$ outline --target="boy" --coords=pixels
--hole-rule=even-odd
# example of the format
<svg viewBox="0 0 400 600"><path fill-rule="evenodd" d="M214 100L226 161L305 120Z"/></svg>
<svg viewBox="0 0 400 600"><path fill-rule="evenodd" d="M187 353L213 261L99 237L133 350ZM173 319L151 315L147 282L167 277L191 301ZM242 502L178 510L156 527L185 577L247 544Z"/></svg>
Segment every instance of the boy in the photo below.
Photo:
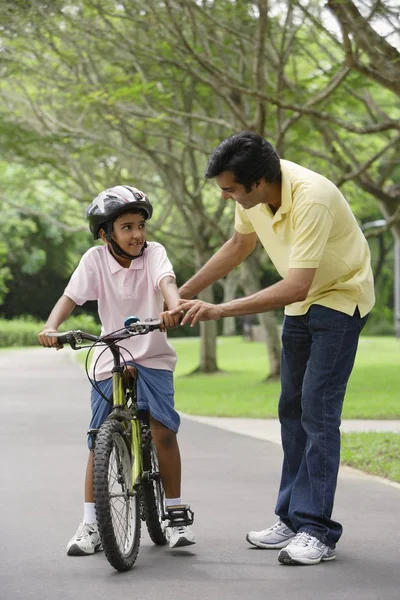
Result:
<svg viewBox="0 0 400 600"><path fill-rule="evenodd" d="M163 310L163 302L170 310L179 305L179 296L172 266L162 245L154 242L146 243L145 221L152 217L152 206L144 193L132 187L116 186L100 193L88 207L87 217L94 240L101 238L106 245L93 247L85 253L61 297L56 304L38 338L41 345L61 349L56 338L47 337L47 333L56 331L69 316L76 305L81 305L90 300L97 300L103 335L121 328L127 315L137 314L144 318L160 318L166 328L177 326L180 319ZM181 470L180 453L176 437L181 419L174 408L173 372L176 362L176 353L167 341L165 332L157 332L124 340L122 354L128 363L133 355L138 373L138 408L148 411L151 431L158 454L160 472L165 491L166 507L181 505ZM93 440L88 436L89 453L85 481L85 496L83 520L67 547L67 555L89 555L101 549L94 502L93 483ZM91 366L91 378L96 363L96 380L103 394L110 398L112 387L111 371L113 364L111 353L96 347ZM165 531L171 548L195 544L195 538L189 527L176 527L171 520ZM91 393L92 418L89 429L99 428L112 408L93 387Z"/></svg>

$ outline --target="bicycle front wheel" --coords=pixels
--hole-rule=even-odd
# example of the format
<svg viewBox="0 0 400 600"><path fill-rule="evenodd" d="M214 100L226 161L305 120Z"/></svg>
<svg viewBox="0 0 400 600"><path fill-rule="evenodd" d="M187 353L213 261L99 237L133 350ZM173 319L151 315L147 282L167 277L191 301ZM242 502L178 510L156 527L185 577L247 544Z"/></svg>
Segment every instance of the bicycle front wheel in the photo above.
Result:
<svg viewBox="0 0 400 600"><path fill-rule="evenodd" d="M159 470L157 452L151 436L151 431L147 428L143 428L142 433L142 447L144 478L142 482L142 492L144 508L144 514L149 535L152 541L157 545L164 545L168 542L165 533L164 506L164 489L161 480Z"/></svg>
<svg viewBox="0 0 400 600"><path fill-rule="evenodd" d="M111 565L118 571L126 571L133 567L139 551L141 530L140 513L140 493L132 484L132 459L129 443L122 423L115 421L110 421L102 425L98 433L94 453L94 461L93 474L95 505L100 535L106 556Z"/></svg>

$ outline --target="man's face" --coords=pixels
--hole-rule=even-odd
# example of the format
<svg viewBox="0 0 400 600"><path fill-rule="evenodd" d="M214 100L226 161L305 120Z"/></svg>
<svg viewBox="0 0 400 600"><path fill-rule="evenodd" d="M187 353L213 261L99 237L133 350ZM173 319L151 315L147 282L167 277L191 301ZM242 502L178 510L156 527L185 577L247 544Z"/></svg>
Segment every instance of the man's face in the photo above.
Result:
<svg viewBox="0 0 400 600"><path fill-rule="evenodd" d="M216 181L222 192L222 199L226 200L231 199L239 203L245 210L267 201L266 195L265 182L264 180L253 184L250 192L246 191L244 186L236 182L234 175L231 171L225 171L216 177Z"/></svg>

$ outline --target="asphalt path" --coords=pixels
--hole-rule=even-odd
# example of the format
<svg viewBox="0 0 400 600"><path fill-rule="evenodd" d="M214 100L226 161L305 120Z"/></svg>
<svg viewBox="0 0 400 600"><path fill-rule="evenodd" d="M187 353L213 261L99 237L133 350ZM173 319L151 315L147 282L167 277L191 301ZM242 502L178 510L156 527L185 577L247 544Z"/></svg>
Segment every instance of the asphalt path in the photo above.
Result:
<svg viewBox="0 0 400 600"><path fill-rule="evenodd" d="M82 370L66 351L38 349L0 351L1 392L0 445L0 600L77 600L93 598L97 600L123 598L147 600L291 599L398 600L400 596L400 533L397 525L400 511L400 490L347 470L339 478L334 517L345 525L336 561L309 567L294 567L279 565L276 551L251 548L244 539L248 529L260 529L275 523L274 509L282 456L278 445L183 418L179 438L183 462L183 500L191 505L195 513L194 529L198 544L187 549L172 550L153 546L144 527L138 561L129 573L116 573L101 553L88 557L68 557L65 552L66 543L75 532L82 516L83 482L86 459L85 434L89 417L89 385Z"/></svg>

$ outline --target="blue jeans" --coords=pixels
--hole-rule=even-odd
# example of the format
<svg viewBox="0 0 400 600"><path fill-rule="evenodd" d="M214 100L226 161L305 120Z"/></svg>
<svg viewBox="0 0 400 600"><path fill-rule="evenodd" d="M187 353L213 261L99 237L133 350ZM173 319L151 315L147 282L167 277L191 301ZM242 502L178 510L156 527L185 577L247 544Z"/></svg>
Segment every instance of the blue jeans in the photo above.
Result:
<svg viewBox="0 0 400 600"><path fill-rule="evenodd" d="M333 548L342 534L342 526L331 518L340 459L340 432L341 414L347 383L353 367L360 333L368 317L361 318L357 308L353 316L315 304L302 316L285 316L282 335L281 390L279 405L279 415L284 456L279 493L275 512L285 524L295 532L305 531Z"/></svg>

